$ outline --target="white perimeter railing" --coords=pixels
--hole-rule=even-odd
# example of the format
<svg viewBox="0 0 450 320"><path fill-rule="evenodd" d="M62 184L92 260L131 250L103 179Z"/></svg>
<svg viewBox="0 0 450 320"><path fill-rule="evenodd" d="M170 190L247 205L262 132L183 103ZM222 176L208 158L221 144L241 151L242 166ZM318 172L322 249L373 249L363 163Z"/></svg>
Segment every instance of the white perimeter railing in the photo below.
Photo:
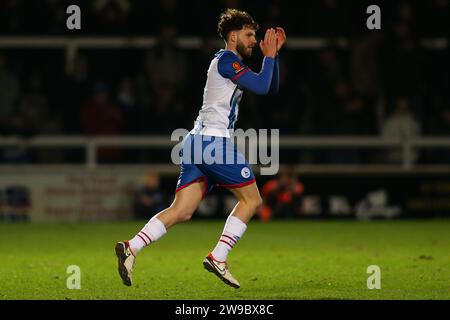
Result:
<svg viewBox="0 0 450 320"><path fill-rule="evenodd" d="M158 42L157 37L109 37L87 36L78 37L66 36L16 36L12 37L0 37L0 48L18 49L22 48L45 49L63 49L65 52L65 66L66 72L70 73L73 69L74 62L78 52L81 49L125 49L130 48L145 49L149 49L155 46ZM304 37L289 37L286 43L286 48L294 50L318 50L332 43L336 44L339 48L347 48L351 45L351 40L344 37L330 38ZM175 41L180 48L189 49L199 49L208 41L213 44L218 48L223 47L223 42L216 38L193 37L180 37ZM420 45L424 48L432 50L444 50L449 45L447 38L425 38L420 41Z"/></svg>
<svg viewBox="0 0 450 320"><path fill-rule="evenodd" d="M93 137L81 136L38 136L32 138L26 139L14 137L0 137L0 148L10 147L33 148L81 148L85 150L85 166L89 169L95 169L102 166L98 166L97 152L100 147L134 148L167 149L169 153L171 148L180 142L179 140L171 141L171 136L97 136ZM408 171L414 167L413 155L413 151L422 148L442 148L450 150L450 137L425 137L408 140L395 140L376 137L344 136L342 137L308 136L282 136L279 140L279 149L287 148L300 150L309 149L362 149L385 148L401 150L402 156L401 168ZM443 166L450 171L450 163ZM369 165L361 164L357 167L362 168ZM37 164L34 166L42 166L42 164ZM152 166L152 164L146 164L146 166ZM158 167L158 163L153 166ZM282 158L279 162L283 163ZM270 146L270 138L268 143Z"/></svg>

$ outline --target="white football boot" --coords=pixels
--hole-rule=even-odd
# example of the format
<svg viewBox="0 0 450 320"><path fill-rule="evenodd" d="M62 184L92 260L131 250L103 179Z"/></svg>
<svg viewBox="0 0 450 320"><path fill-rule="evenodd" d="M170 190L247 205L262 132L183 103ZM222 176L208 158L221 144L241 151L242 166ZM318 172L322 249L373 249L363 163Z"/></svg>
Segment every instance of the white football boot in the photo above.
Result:
<svg viewBox="0 0 450 320"><path fill-rule="evenodd" d="M123 283L128 286L132 286L132 276L133 268L135 261L135 257L130 248L128 241L124 241L122 242L118 242L115 247L115 252L118 259L118 268L119 274L122 279Z"/></svg>
<svg viewBox="0 0 450 320"><path fill-rule="evenodd" d="M236 289L240 287L240 286L239 282L235 279L229 271L226 261L220 262L222 261L217 261L212 255L211 253L204 259L203 264L204 268L210 272L212 272L217 276L225 283L230 286Z"/></svg>

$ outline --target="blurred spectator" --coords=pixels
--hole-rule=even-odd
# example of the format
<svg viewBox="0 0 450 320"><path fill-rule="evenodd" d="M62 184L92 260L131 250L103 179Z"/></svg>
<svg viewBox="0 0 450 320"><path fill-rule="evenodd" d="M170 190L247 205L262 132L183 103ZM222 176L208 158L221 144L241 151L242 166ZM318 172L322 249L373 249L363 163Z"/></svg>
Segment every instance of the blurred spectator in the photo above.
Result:
<svg viewBox="0 0 450 320"><path fill-rule="evenodd" d="M117 95L117 103L120 109L123 120L123 127L122 132L125 134L137 134L139 131L139 109L137 105L133 84L130 78L124 77L119 83Z"/></svg>
<svg viewBox="0 0 450 320"><path fill-rule="evenodd" d="M48 21L48 27L49 33L54 34L59 34L63 33L67 30L66 23L67 16L66 11L68 5L65 4L64 1L54 0L46 0L47 4L45 6L49 8L45 11L46 15L45 15ZM79 4L80 7L83 8L83 4ZM37 23L42 23L41 21Z"/></svg>
<svg viewBox="0 0 450 320"><path fill-rule="evenodd" d="M29 122L19 111L15 110L6 118L6 125L2 129L6 135L17 136L23 138L27 138L35 134ZM21 163L25 163L31 161L31 156L28 150L22 145L13 146L4 148L2 154L1 161L5 163L17 164Z"/></svg>
<svg viewBox="0 0 450 320"><path fill-rule="evenodd" d="M61 122L59 113L54 112L50 112L48 100L43 91L42 84L42 79L40 73L32 73L28 81L27 90L24 95L20 98L17 115L20 124L29 128L26 130L35 134L43 135L56 134L61 132ZM46 149L40 148L33 151L33 160L39 162L58 162L62 161L62 150L54 149Z"/></svg>
<svg viewBox="0 0 450 320"><path fill-rule="evenodd" d="M0 221L15 222L23 222L29 220L29 213L31 206L31 199L30 190L26 187L18 185L14 185L8 186L4 189L0 189Z"/></svg>
<svg viewBox="0 0 450 320"><path fill-rule="evenodd" d="M409 101L403 97L398 97L395 102L395 108L393 113L386 119L382 129L382 136L387 139L391 138L394 139L409 140L418 137L421 131L421 128L411 111L409 105ZM397 164L402 163L403 157L402 151L397 148L388 151L386 154L386 161L389 163L395 163ZM414 150L412 152L412 161L416 162L418 158L418 152Z"/></svg>
<svg viewBox="0 0 450 320"><path fill-rule="evenodd" d="M4 134L7 135L25 138L28 138L36 134L35 128L32 125L29 118L28 118L17 109L12 112L9 115L6 119L5 125L2 129Z"/></svg>
<svg viewBox="0 0 450 320"><path fill-rule="evenodd" d="M63 93L60 97L60 105L64 105L63 119L64 127L64 131L69 134L81 134L80 120L80 107L89 97L91 82L89 74L88 62L84 56L78 56L75 61L74 65L73 72L67 76Z"/></svg>
<svg viewBox="0 0 450 320"><path fill-rule="evenodd" d="M246 97L246 106L239 119L249 127L260 128L265 126L265 123L270 123L272 128L279 128L281 134L296 134L299 130L299 117L292 117L297 113L303 115L307 110L308 105L305 105L301 94L302 84L295 81L291 81L288 77L292 75L284 58L279 61L279 92L276 94L272 94L262 97L257 97L258 100L251 105ZM274 108L278 109L278 112L269 112L261 114L261 107L265 110L270 110ZM252 107L252 112L249 112L248 107ZM300 117L301 121L304 118Z"/></svg>
<svg viewBox="0 0 450 320"><path fill-rule="evenodd" d="M23 29L23 25L25 21L24 12L25 7L24 0L2 0L0 3L0 32L2 33L6 32L6 34L16 34L20 33Z"/></svg>
<svg viewBox="0 0 450 320"><path fill-rule="evenodd" d="M375 124L373 121L373 113L366 101L363 97L351 91L352 87L345 80L340 80L335 84L334 91L334 98L329 107L331 116L329 124L333 134L346 136L357 135L367 135L375 133Z"/></svg>
<svg viewBox="0 0 450 320"><path fill-rule="evenodd" d="M431 101L431 105L433 112L431 129L430 127L431 134L436 135L444 136L446 135L450 136L450 98L448 97L445 98L441 96L435 96L432 102Z"/></svg>
<svg viewBox="0 0 450 320"><path fill-rule="evenodd" d="M91 81L88 62L86 56L78 55L75 60L73 69L71 73L63 75L64 79L63 90L55 92L58 108L63 108L62 116L63 128L63 133L70 135L78 135L82 133L80 118L80 110L83 103L87 101L90 96L91 85ZM70 148L72 149L66 150L66 160L70 162L80 162L84 160L84 153L82 149Z"/></svg>
<svg viewBox="0 0 450 320"><path fill-rule="evenodd" d="M375 126L372 120L374 119L373 113L363 98L357 95L349 95L340 101L336 101L335 107L337 108L334 118L334 123L332 124L334 134L344 136L353 136L374 134ZM345 149L341 148L336 150L331 150L330 155L330 162L337 164L358 164L362 162L362 152L360 148L351 148Z"/></svg>
<svg viewBox="0 0 450 320"><path fill-rule="evenodd" d="M433 136L450 137L450 97L446 97L439 95L434 95L429 103L430 107L429 131L428 133ZM428 157L426 160L432 163L450 164L450 149L442 148L435 148L437 149L432 149L427 152Z"/></svg>
<svg viewBox="0 0 450 320"><path fill-rule="evenodd" d="M347 81L343 81L346 77L342 60L338 54L338 50L332 46L328 46L321 51L318 57L319 61L314 61L311 67L309 77L311 84L315 107L313 117L313 129L316 134L330 134L330 122L334 122L333 116L335 115L330 112L330 106L333 106L333 102L336 98L341 99L335 95L347 96L349 89ZM345 83L345 85L339 85Z"/></svg>
<svg viewBox="0 0 450 320"><path fill-rule="evenodd" d="M34 72L29 76L26 92L20 99L18 107L18 115L23 118L24 123L28 126L30 131L36 134L43 135L48 135L60 133L62 129L61 117L60 112L51 112L47 96L44 91L42 76L40 73ZM37 162L58 162L63 160L62 150L54 149L40 149L33 151L34 157Z"/></svg>
<svg viewBox="0 0 450 320"><path fill-rule="evenodd" d="M177 29L171 25L167 25L162 27L157 46L148 52L145 57L145 66L147 75L152 89L157 91L158 84L163 82L168 84L178 91L183 89L186 79L186 71L187 63L184 51L179 48L175 42L177 33Z"/></svg>
<svg viewBox="0 0 450 320"><path fill-rule="evenodd" d="M381 65L379 57L380 55L381 44L383 37L381 32L375 32L373 33L366 34L355 41L351 47L350 68L352 83L352 85L356 93L368 98L376 99L382 92L381 73L380 75Z"/></svg>
<svg viewBox="0 0 450 320"><path fill-rule="evenodd" d="M95 29L104 33L115 34L122 34L128 30L129 24L129 17L131 13L132 5L130 0L94 0L91 2L92 8L93 20L93 26Z"/></svg>
<svg viewBox="0 0 450 320"><path fill-rule="evenodd" d="M307 24L305 32L309 35L314 36L324 36L331 37L342 36L348 33L348 23L349 19L347 9L348 8L337 0L322 0L318 1L312 1L311 7L308 12L307 19Z"/></svg>
<svg viewBox="0 0 450 320"><path fill-rule="evenodd" d="M382 62L384 79L388 96L404 95L409 97L421 95L423 87L422 76L422 59L421 50L414 35L412 33L410 25L403 21L396 21L393 26L393 36L383 49L384 53L384 58Z"/></svg>
<svg viewBox="0 0 450 320"><path fill-rule="evenodd" d="M158 175L155 172L151 171L146 174L143 187L138 190L135 194L133 202L133 206L134 218L142 220L147 220L162 210L167 207L167 200L164 194L160 190L160 180Z"/></svg>
<svg viewBox="0 0 450 320"><path fill-rule="evenodd" d="M131 79L126 77L119 82L116 100L123 120L122 133L129 135L136 135L141 132L140 123L140 110L136 100L134 88L133 83ZM121 158L127 162L133 162L138 160L140 152L136 149L132 148L126 148L122 151Z"/></svg>
<svg viewBox="0 0 450 320"><path fill-rule="evenodd" d="M81 108L81 126L84 133L90 135L119 135L121 132L123 124L123 119L119 107L111 103L109 99L109 92L105 83L101 82L97 82L94 87L93 95L91 99L84 104ZM99 160L102 161L110 162L118 159L120 154L119 149L115 148L99 148L98 155Z"/></svg>
<svg viewBox="0 0 450 320"><path fill-rule="evenodd" d="M269 221L272 217L285 218L294 217L299 212L301 203L300 202L300 198L304 190L304 186L297 178L294 172L294 167L284 167L280 169L279 176L276 178L267 182L263 185L261 195L263 199L263 205L258 213L259 217L262 221Z"/></svg>
<svg viewBox="0 0 450 320"><path fill-rule="evenodd" d="M33 72L28 79L26 91L19 101L18 108L19 113L26 119L28 124L36 134L54 134L61 131L61 122L59 113L50 112L48 100L44 92L42 76L39 72Z"/></svg>
<svg viewBox="0 0 450 320"><path fill-rule="evenodd" d="M415 20L416 20L412 3L405 1L400 1L397 8L398 18L399 20L404 22L411 26L415 25Z"/></svg>
<svg viewBox="0 0 450 320"><path fill-rule="evenodd" d="M269 28L272 28L283 25L281 23L281 9L279 5L279 4L272 2L268 2L264 3L265 12L266 11L264 15L265 16L264 20L260 22L260 32L262 37L263 33L264 32ZM286 28L285 24L283 27Z"/></svg>
<svg viewBox="0 0 450 320"><path fill-rule="evenodd" d="M167 134L173 130L179 128L190 128L193 119L187 119L184 115L184 103L176 89L170 83L162 82L157 85L153 103L146 113L141 119L144 131L148 133L161 134Z"/></svg>
<svg viewBox="0 0 450 320"><path fill-rule="evenodd" d="M183 23L184 19L182 18L184 13L186 12L186 8L184 5L184 1L170 0L159 0L159 3L157 4L154 13L156 21L163 21L174 26L178 30L185 28L183 27L188 27L189 24L186 25Z"/></svg>
<svg viewBox="0 0 450 320"><path fill-rule="evenodd" d="M420 3L419 12L421 14L421 18L419 21L419 26L418 28L422 35L434 37L448 37L450 34L450 0L429 0L427 1L423 1Z"/></svg>

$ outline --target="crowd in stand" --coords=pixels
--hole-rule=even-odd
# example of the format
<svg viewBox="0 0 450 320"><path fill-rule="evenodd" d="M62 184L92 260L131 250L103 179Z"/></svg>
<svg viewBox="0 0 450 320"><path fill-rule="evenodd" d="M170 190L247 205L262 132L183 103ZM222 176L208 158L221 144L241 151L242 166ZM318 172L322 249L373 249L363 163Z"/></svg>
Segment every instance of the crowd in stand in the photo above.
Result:
<svg viewBox="0 0 450 320"><path fill-rule="evenodd" d="M350 1L328 0L299 2L295 9L286 1L265 0L251 1L179 1L171 0L151 1L95 0L78 2L82 10L83 28L77 35L146 35L158 37L157 45L147 49L81 49L70 73L65 72L65 51L55 49L0 49L0 135L29 137L44 134L128 135L169 134L176 128L190 129L200 107L209 62L217 50L215 28L218 16L223 8L234 7L248 10L261 25L262 29L278 25L284 26L289 37L323 37L330 40L326 47L315 50L300 50L287 46L280 54L281 83L279 95L260 97L247 92L241 104L238 126L244 128L279 128L282 134L321 135L366 135L392 137L413 137L421 135L450 135L450 85L449 46L439 50L422 46L423 39L440 37L449 39L449 0L385 2L382 6L382 30L372 31L366 29L366 3L350 5ZM65 25L65 1L41 1L5 0L0 2L0 36L41 35L68 35ZM359 162L367 160L361 154L351 152L321 153L317 161ZM2 162L37 160L19 148L2 149ZM183 49L176 45L176 37L195 35L205 40L199 49ZM104 150L104 160L120 160L124 155L112 150ZM247 63L258 72L262 55L257 52ZM342 48L333 41L336 37L344 37L349 40L349 47ZM37 158L44 160L59 158L56 153L44 152ZM399 161L395 154L388 161ZM81 159L79 155L71 155L74 160ZM129 157L146 158L127 153ZM426 155L417 161L428 161Z"/></svg>

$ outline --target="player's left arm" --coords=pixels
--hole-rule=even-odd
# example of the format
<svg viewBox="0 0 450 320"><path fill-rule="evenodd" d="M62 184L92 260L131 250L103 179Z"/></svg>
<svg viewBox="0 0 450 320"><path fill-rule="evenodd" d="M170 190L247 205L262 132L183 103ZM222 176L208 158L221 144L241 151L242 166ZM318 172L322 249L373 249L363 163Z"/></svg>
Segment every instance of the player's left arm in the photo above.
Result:
<svg viewBox="0 0 450 320"><path fill-rule="evenodd" d="M279 90L279 52L286 40L286 35L284 29L281 27L276 27L277 47L277 54L275 60L272 79L269 92L272 93L277 93Z"/></svg>
<svg viewBox="0 0 450 320"><path fill-rule="evenodd" d="M279 89L279 58L278 53L275 59L273 70L272 79L269 91L269 93L278 93Z"/></svg>

